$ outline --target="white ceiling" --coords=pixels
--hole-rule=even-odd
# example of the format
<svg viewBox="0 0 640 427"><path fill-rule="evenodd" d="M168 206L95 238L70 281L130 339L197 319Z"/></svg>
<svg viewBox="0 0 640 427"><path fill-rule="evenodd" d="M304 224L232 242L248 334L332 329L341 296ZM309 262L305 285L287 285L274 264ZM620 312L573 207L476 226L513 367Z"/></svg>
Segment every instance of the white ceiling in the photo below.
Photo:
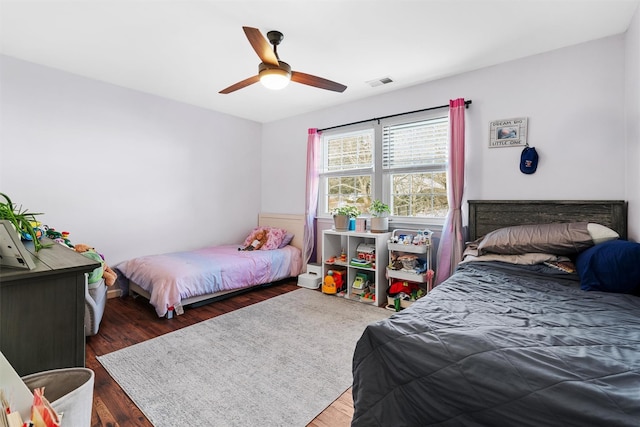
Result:
<svg viewBox="0 0 640 427"><path fill-rule="evenodd" d="M0 53L102 81L217 111L264 123L535 54L625 32L638 5L637 0L413 0L278 1L150 0L0 0ZM257 73L259 60L245 36L241 26L257 27L262 31L277 30L285 34L278 51L281 60L288 62L294 70L316 75L348 85L346 92L338 93L293 83L281 91L270 91L258 83L224 96L217 91ZM367 81L390 77L394 83L371 88Z"/></svg>

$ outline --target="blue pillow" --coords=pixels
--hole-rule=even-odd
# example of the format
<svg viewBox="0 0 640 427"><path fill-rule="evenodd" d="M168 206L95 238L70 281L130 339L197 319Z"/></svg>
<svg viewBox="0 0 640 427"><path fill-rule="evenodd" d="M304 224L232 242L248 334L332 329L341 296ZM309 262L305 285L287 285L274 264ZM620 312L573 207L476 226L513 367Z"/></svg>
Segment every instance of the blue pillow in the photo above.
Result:
<svg viewBox="0 0 640 427"><path fill-rule="evenodd" d="M640 244L624 240L612 240L595 245L580 253L577 257L575 265L581 280L581 289L589 291L598 291L622 293L634 293L640 289Z"/></svg>

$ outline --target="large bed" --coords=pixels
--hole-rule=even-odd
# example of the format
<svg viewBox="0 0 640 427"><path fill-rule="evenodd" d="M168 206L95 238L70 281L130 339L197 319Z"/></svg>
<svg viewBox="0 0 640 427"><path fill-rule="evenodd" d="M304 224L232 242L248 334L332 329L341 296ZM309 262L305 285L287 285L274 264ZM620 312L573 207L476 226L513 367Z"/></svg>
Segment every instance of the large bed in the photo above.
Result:
<svg viewBox="0 0 640 427"><path fill-rule="evenodd" d="M302 249L304 234L304 215L270 214L261 213L258 219L258 226L253 229L247 238L259 230L272 229L274 237L279 231L281 237L289 234L290 242L267 250L238 250L247 246L247 242L230 245L209 246L189 251L143 256L125 261L114 266L126 282L123 286L128 287L129 294L136 296L141 295L149 300L159 317L182 314L184 307L211 301L258 286L297 276L302 271Z"/></svg>
<svg viewBox="0 0 640 427"><path fill-rule="evenodd" d="M640 426L640 296L640 277L637 272L638 244L626 241L626 202L619 201L469 201L470 260L463 261L451 277L408 308L386 319L368 326L356 346L353 361L354 426ZM509 230L526 228L533 224L581 228L584 222L602 225L618 234L619 239L596 241L564 251L555 260L518 264L491 257L485 260L475 251L492 237ZM604 250L628 246L633 252L631 262L623 273L618 264L600 278L614 287L628 279L622 276L632 269L635 289L583 289L603 258ZM615 263L628 256L615 255Z"/></svg>

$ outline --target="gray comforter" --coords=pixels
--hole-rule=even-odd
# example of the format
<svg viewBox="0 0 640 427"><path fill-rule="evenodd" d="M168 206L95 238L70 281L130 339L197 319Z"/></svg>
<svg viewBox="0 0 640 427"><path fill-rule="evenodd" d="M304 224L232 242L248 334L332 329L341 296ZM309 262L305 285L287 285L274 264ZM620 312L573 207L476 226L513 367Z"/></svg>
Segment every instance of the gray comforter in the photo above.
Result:
<svg viewBox="0 0 640 427"><path fill-rule="evenodd" d="M353 359L353 392L355 411L351 426L640 426L640 296L581 291L574 274L544 274L496 263L470 263L459 267L456 273L427 296L388 319L369 325L358 342Z"/></svg>

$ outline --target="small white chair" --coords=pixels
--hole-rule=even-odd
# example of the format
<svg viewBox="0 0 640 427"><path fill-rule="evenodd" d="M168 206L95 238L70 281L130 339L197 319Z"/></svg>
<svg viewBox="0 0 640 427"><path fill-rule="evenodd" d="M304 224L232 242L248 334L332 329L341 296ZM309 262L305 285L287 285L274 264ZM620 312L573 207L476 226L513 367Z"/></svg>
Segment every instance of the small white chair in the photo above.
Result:
<svg viewBox="0 0 640 427"><path fill-rule="evenodd" d="M101 320L103 316L107 299L107 288L103 278L99 281L91 284L87 284L85 288L85 313L84 324L85 336L91 336L97 334Z"/></svg>

